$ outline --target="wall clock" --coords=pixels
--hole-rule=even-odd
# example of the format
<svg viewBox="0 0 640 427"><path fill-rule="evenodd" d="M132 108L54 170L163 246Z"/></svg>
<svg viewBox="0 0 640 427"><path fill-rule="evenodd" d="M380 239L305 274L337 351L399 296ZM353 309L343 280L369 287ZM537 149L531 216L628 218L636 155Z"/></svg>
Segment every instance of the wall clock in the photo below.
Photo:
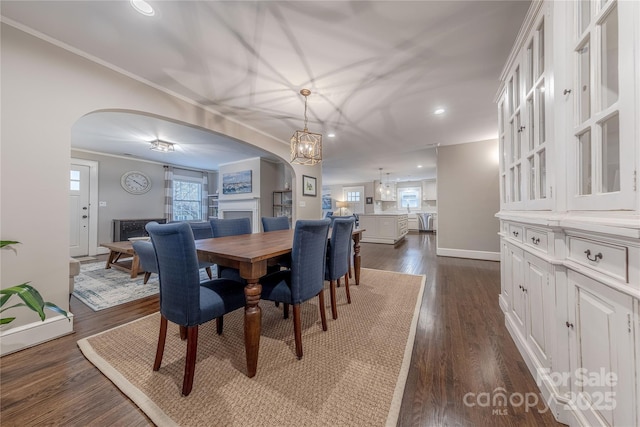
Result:
<svg viewBox="0 0 640 427"><path fill-rule="evenodd" d="M130 171L123 174L121 178L121 185L123 189L132 194L143 194L149 191L151 187L151 181L150 177L146 174L142 172L138 171Z"/></svg>

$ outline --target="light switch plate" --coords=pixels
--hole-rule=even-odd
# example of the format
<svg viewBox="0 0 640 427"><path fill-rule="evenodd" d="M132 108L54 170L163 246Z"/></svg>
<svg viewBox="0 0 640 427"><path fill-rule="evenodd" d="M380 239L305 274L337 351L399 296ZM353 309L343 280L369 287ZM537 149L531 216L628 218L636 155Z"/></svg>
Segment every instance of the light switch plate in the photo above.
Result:
<svg viewBox="0 0 640 427"><path fill-rule="evenodd" d="M300 201L299 203L299 207L306 207L306 202L304 201Z"/></svg>

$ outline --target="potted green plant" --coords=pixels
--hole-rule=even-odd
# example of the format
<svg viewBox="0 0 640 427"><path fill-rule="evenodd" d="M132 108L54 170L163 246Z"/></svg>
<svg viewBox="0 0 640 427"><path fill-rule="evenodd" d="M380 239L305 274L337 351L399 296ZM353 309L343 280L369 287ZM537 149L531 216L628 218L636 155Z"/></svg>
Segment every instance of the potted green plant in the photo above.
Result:
<svg viewBox="0 0 640 427"><path fill-rule="evenodd" d="M23 306L27 307L37 313L42 321L47 317L43 309L47 309L63 315L70 320L68 313L53 303L45 302L39 292L29 284L31 282L25 282L23 284L0 290L0 313L12 308ZM23 302L4 308L2 308L13 295L17 295ZM0 249L15 244L20 243L16 241L0 241ZM2 317L0 320L0 325L11 323L16 317Z"/></svg>

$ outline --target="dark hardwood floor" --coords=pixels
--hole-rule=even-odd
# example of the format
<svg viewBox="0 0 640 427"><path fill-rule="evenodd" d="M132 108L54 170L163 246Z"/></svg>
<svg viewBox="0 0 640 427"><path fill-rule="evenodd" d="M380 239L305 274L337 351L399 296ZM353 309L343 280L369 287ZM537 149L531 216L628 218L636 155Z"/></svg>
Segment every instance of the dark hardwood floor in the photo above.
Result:
<svg viewBox="0 0 640 427"><path fill-rule="evenodd" d="M426 284L409 373L402 404L398 426L560 426L542 403L533 409L522 405L498 407L487 406L486 402L501 392L508 397L515 394L531 399L536 395L542 400L535 383L504 325L504 317L498 305L498 295L500 291L500 264L492 262L440 257L435 256L436 243L434 234L411 234L399 245L362 244L362 267L426 275ZM145 415L91 364L83 357L76 344L77 340L158 311L157 296L94 313L81 302L72 297L71 310L75 316L75 334L0 358L0 425L7 426L61 425L70 426L144 426L152 424Z"/></svg>

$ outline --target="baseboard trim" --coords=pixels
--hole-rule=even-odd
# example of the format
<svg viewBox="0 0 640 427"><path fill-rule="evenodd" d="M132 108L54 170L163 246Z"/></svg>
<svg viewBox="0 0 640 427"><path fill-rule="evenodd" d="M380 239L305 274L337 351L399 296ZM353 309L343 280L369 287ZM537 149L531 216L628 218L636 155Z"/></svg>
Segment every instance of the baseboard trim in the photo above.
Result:
<svg viewBox="0 0 640 427"><path fill-rule="evenodd" d="M438 256L462 258L483 260L492 261L500 261L500 252L477 251L471 250L452 249L446 248L442 248L438 247L436 252Z"/></svg>
<svg viewBox="0 0 640 427"><path fill-rule="evenodd" d="M68 334L73 333L73 314L69 312L69 319L62 315L47 318L43 321L37 321L24 325L4 330L0 332L0 356L2 356L19 351Z"/></svg>

